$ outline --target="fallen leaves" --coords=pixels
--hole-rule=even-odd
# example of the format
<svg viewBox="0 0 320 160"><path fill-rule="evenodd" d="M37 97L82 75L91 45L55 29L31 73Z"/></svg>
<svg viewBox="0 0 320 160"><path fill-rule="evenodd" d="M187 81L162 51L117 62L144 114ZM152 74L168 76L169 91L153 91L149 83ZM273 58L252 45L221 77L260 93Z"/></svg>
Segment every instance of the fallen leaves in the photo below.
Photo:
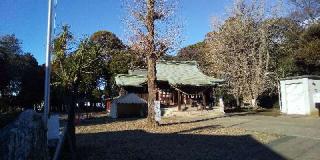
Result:
<svg viewBox="0 0 320 160"><path fill-rule="evenodd" d="M182 119L177 117L173 117L161 120L162 125L154 128L147 127L146 123L146 119L121 119L113 120L104 116L82 122L76 129L77 137L78 153L82 159L249 159L253 157L259 159L255 153L260 152L259 156L265 154L276 156L278 155L272 153L263 145L280 137L279 136L270 134L246 130L241 128L231 127L225 127L221 125L219 118L202 117Z"/></svg>

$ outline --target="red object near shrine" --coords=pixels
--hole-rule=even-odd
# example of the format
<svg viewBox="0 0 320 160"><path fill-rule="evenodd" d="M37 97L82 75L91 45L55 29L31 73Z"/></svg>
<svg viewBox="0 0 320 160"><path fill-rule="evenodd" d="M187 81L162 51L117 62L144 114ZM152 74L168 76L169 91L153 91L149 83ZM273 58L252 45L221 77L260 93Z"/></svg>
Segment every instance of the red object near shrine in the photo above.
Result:
<svg viewBox="0 0 320 160"><path fill-rule="evenodd" d="M111 98L109 98L107 99L106 100L105 104L106 108L106 112L110 112L111 108Z"/></svg>

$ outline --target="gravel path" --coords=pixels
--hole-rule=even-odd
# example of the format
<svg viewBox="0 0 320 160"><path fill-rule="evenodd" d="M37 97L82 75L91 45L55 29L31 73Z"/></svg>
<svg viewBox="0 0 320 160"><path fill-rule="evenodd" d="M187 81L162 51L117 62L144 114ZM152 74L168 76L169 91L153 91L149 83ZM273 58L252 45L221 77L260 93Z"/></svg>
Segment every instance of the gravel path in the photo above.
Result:
<svg viewBox="0 0 320 160"><path fill-rule="evenodd" d="M268 134L260 132L250 131L240 128L232 127L224 127L219 124L220 118L210 117L204 117L196 118L190 121L185 121L181 122L178 118L172 118L164 119L161 126L156 128L149 128L145 126L146 122L145 119L122 119L114 121L105 117L99 117L82 123L76 128L77 136L77 152L80 159L122 159L131 160L138 159L142 160L159 159L181 159L185 160L208 159L285 159L268 148L266 144L279 138L280 136L273 134Z"/></svg>

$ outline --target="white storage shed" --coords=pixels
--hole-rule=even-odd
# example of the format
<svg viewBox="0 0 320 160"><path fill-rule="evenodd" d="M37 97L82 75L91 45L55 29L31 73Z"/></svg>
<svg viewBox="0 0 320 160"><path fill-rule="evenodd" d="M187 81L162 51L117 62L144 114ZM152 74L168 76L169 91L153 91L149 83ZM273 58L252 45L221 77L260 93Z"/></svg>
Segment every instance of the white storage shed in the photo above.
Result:
<svg viewBox="0 0 320 160"><path fill-rule="evenodd" d="M319 113L320 93L320 76L299 76L295 77L290 77L280 80L280 109L282 113L288 114L309 115L313 114L317 114Z"/></svg>

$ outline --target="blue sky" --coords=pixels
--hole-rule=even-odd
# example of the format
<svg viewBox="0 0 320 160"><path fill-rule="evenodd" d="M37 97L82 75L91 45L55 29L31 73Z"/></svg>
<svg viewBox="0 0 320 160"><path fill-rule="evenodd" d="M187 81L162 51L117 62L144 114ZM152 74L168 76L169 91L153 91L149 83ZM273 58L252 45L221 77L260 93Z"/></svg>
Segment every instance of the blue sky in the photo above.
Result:
<svg viewBox="0 0 320 160"><path fill-rule="evenodd" d="M41 65L45 60L45 51L47 19L47 0L1 0L0 7L0 35L9 34L15 34L17 38L21 40L23 44L22 46L24 51L32 53ZM125 39L123 25L121 22L121 18L123 14L120 0L58 0L58 5L56 11L56 22L57 26L61 26L63 24L68 24L71 26L71 30L78 39L86 35L90 35L96 31L101 30L107 30L116 34L119 38L123 40ZM204 39L205 34L211 30L210 25L210 17L215 16L226 17L227 15L225 8L233 3L233 0L181 0L181 12L180 16L184 21L184 29L183 36L185 40L180 46L183 47L200 41Z"/></svg>

